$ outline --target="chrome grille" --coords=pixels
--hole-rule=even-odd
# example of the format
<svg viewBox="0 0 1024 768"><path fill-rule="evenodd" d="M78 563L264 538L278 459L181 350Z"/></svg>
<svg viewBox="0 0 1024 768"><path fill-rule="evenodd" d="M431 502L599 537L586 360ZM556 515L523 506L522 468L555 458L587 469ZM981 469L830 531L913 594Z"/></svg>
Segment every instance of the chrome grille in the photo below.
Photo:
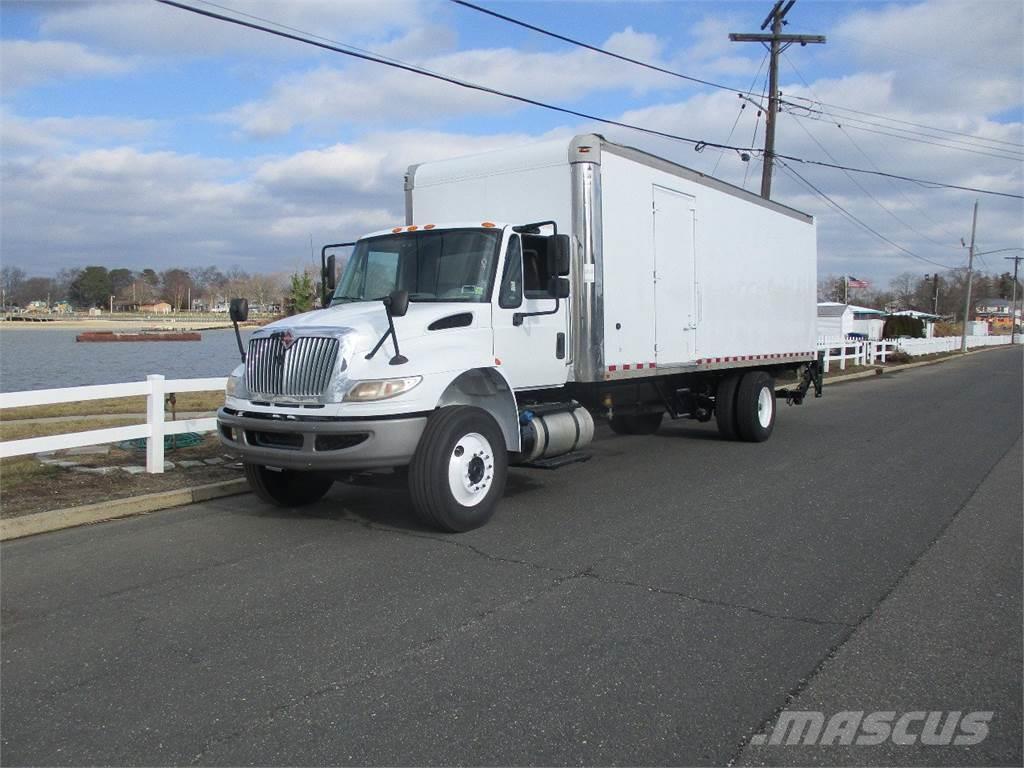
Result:
<svg viewBox="0 0 1024 768"><path fill-rule="evenodd" d="M339 344L338 338L322 337L295 337L290 347L286 348L283 341L284 334L277 333L270 336L250 339L246 365L246 382L249 392L254 395L302 397L314 397L322 395L330 380L338 354Z"/></svg>

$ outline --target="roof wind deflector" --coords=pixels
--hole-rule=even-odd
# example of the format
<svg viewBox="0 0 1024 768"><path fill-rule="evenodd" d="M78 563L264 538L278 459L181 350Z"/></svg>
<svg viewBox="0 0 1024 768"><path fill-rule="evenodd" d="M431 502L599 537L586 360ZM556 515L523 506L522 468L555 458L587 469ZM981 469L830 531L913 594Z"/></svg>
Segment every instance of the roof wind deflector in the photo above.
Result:
<svg viewBox="0 0 1024 768"><path fill-rule="evenodd" d="M557 225L555 221L550 220L514 226L512 227L513 231L523 234L540 234L540 230L542 227L549 226L552 228L552 234L557 236Z"/></svg>

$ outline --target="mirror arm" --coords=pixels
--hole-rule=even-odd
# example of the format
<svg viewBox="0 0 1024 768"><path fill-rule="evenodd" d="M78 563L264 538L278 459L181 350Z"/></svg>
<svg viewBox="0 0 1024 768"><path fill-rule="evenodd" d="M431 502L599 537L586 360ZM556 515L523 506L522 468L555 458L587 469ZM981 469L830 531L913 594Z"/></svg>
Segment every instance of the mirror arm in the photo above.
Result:
<svg viewBox="0 0 1024 768"><path fill-rule="evenodd" d="M391 311L390 300L385 299L384 303L388 322L388 328L370 352L365 355L365 359L369 360L373 358L383 345L390 335L395 349L395 354L388 363L391 365L399 365L408 362L408 359L400 353L399 344L395 330Z"/></svg>
<svg viewBox="0 0 1024 768"><path fill-rule="evenodd" d="M232 319L236 340L241 358L243 364L247 362L247 356L240 334L239 326L237 320Z"/></svg>

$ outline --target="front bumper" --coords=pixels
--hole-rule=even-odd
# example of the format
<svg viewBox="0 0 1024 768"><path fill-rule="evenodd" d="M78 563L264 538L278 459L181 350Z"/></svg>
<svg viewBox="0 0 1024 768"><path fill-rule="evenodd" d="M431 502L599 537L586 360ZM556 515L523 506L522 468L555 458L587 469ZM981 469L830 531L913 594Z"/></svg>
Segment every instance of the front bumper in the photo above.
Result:
<svg viewBox="0 0 1024 768"><path fill-rule="evenodd" d="M250 463L288 469L321 471L381 468L407 465L412 458L427 420L426 415L412 415L393 418L348 420L245 412L223 406L218 412L218 433L221 443Z"/></svg>

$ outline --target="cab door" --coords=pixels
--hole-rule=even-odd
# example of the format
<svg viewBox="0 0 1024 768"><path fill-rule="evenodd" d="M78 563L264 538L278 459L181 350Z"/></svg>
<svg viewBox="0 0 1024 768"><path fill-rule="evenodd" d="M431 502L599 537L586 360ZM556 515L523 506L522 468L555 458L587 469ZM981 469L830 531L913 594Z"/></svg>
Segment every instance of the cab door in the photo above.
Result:
<svg viewBox="0 0 1024 768"><path fill-rule="evenodd" d="M498 275L499 279L492 300L492 317L495 357L515 390L521 390L560 386L566 382L569 360L567 329L569 302L567 297L556 300L549 288L555 267L551 255L554 250L552 239L535 236L524 237L514 232L507 243Z"/></svg>

